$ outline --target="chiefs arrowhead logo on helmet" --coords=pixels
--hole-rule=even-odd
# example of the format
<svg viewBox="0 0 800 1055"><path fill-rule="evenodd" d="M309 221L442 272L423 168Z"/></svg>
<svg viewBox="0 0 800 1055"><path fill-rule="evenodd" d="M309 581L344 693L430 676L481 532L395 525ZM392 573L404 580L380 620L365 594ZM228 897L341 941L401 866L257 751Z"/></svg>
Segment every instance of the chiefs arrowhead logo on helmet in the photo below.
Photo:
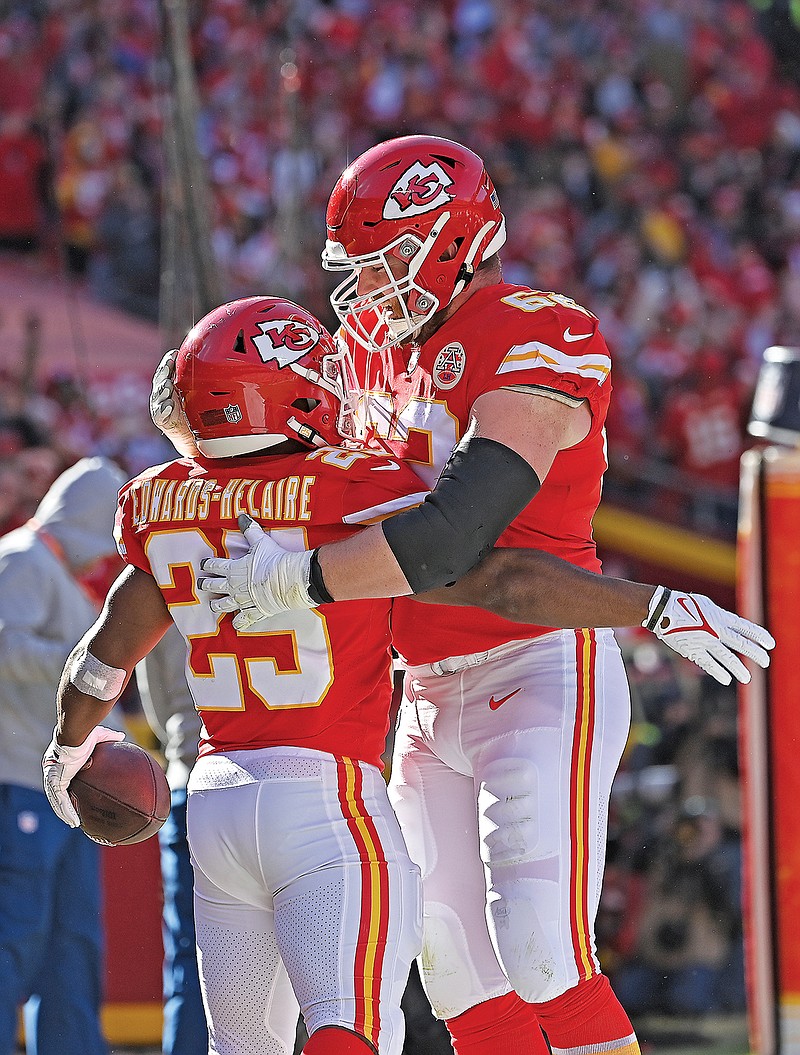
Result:
<svg viewBox="0 0 800 1055"><path fill-rule="evenodd" d="M253 341L263 362L267 362L274 358L281 368L297 360L317 346L322 334L307 323L296 320L278 320L271 321L259 321L257 324L262 334L254 336Z"/></svg>
<svg viewBox="0 0 800 1055"><path fill-rule="evenodd" d="M396 219L421 214L440 207L453 199L454 195L447 190L454 182L437 161L427 165L417 161L403 173L390 192L383 210L383 219Z"/></svg>
<svg viewBox="0 0 800 1055"><path fill-rule="evenodd" d="M250 297L224 304L200 320L184 339L175 362L175 387L201 454L211 458L224 458L266 450L291 439L312 447L359 441L357 415L360 393L356 390L354 369L346 345L338 346L323 325L303 307L279 297Z"/></svg>
<svg viewBox="0 0 800 1055"><path fill-rule="evenodd" d="M341 175L330 197L326 213L327 241L322 256L323 266L330 271L349 272L331 294L331 303L347 335L369 350L379 350L417 338L423 326L465 290L481 264L496 255L505 240L505 224L495 189L481 159L465 146L437 136L403 136L375 145L354 161ZM368 270L369 283L360 279Z"/></svg>

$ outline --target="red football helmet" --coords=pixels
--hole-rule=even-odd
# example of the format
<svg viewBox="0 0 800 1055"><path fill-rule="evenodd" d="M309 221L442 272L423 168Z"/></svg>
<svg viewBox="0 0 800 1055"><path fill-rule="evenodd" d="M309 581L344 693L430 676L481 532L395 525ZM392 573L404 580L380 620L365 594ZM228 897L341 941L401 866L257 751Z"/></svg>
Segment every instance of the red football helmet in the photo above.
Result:
<svg viewBox="0 0 800 1055"><path fill-rule="evenodd" d="M417 135L393 139L369 149L347 168L337 182L329 200L326 218L328 239L321 258L325 269L354 271L334 291L330 300L345 329L365 347L377 350L407 341L438 311L445 307L466 287L480 262L497 252L505 240L505 224L495 189L481 159L468 148L443 138ZM358 272L364 267L384 269L387 281L378 291L357 295ZM396 278L389 264L392 258L408 264L408 274ZM395 319L384 310L390 301L399 302L404 317Z"/></svg>
<svg viewBox="0 0 800 1055"><path fill-rule="evenodd" d="M180 348L175 365L175 385L201 454L214 458L229 457L265 449L289 439L297 439L311 447L357 440L356 415L349 409L354 405L355 375L344 341L339 345L316 318L299 305L276 297L251 297L224 304L201 319L186 336Z"/></svg>

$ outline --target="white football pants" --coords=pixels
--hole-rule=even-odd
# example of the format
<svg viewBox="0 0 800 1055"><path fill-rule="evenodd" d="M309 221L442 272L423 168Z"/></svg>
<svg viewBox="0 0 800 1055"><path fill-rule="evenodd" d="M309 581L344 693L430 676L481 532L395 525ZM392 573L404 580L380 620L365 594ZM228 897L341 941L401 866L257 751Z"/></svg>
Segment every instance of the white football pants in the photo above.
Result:
<svg viewBox="0 0 800 1055"><path fill-rule="evenodd" d="M299 747L229 752L199 759L190 777L187 816L188 836L195 874L195 911L200 977L209 1028L211 1055L292 1055L299 1003L309 1034L328 1024L340 1026L366 1036L381 1055L401 1055L405 1025L400 1005L411 963L421 948L421 894L418 868L411 862L389 803L384 779L377 767Z"/></svg>
<svg viewBox="0 0 800 1055"><path fill-rule="evenodd" d="M560 630L530 641L510 643L476 656L459 657L407 669L395 745L389 792L412 858L422 869L424 903L421 978L437 1017L449 1019L484 1001L513 990L530 1003L550 1000L599 971L594 932L605 859L608 803L612 781L626 743L630 721L629 690L620 652L611 630Z"/></svg>

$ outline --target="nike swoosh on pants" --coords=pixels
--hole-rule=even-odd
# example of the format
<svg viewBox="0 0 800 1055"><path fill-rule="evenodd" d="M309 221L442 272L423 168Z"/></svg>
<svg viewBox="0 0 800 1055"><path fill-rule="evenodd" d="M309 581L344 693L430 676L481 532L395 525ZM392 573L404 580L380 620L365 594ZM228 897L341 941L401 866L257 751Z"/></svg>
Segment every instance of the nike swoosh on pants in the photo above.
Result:
<svg viewBox="0 0 800 1055"><path fill-rule="evenodd" d="M507 695L499 699L495 699L493 695L489 698L489 708L492 710L496 710L503 704L521 691L521 687Z"/></svg>

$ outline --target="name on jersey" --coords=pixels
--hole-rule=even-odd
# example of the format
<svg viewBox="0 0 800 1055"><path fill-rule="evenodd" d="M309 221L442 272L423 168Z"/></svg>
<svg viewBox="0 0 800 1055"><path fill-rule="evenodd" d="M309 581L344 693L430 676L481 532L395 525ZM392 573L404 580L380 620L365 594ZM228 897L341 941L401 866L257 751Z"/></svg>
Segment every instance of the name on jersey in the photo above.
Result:
<svg viewBox="0 0 800 1055"><path fill-rule="evenodd" d="M316 477L294 475L272 481L237 478L228 480L223 484L212 478L192 479L180 481L155 478L141 481L131 488L131 521L135 529L157 522L191 521L206 520L211 514L224 521L235 521L240 514L245 513L256 519L264 520L301 522L310 520L312 492Z"/></svg>

